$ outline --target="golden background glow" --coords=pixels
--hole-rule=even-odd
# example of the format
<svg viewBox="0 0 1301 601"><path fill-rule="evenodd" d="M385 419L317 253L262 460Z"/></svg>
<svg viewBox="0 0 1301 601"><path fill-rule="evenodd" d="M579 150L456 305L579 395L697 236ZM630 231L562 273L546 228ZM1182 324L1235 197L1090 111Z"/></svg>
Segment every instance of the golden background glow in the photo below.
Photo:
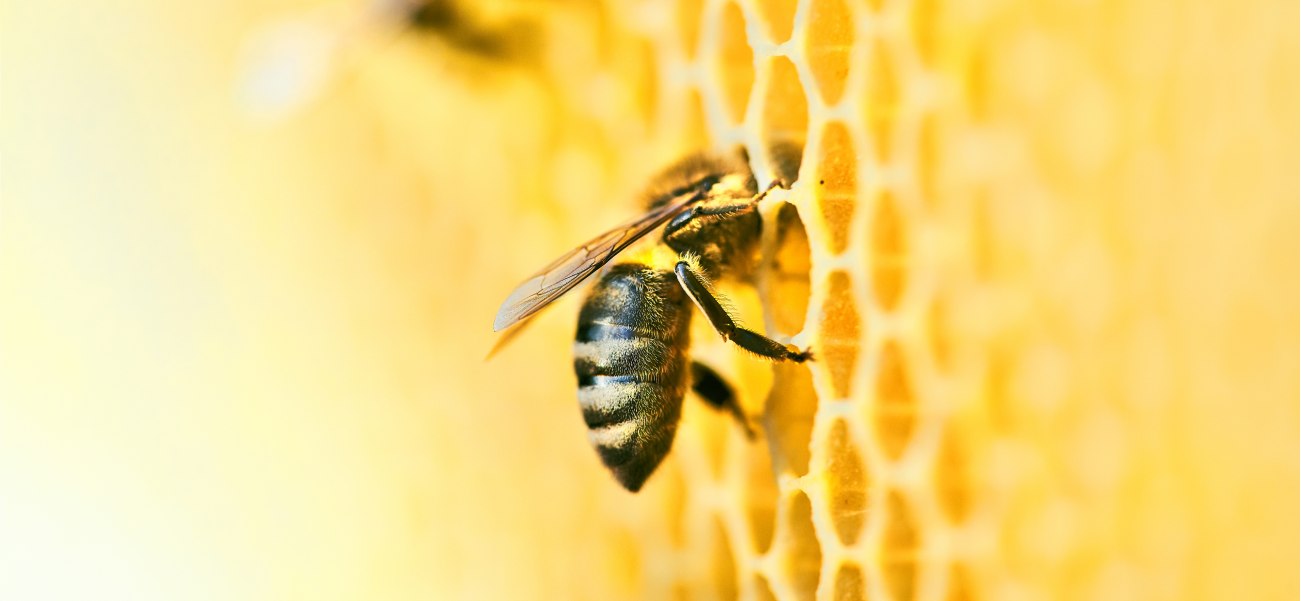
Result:
<svg viewBox="0 0 1301 601"><path fill-rule="evenodd" d="M522 23L540 44L528 58L476 59L436 35L396 34L358 4L113 1L80 4L4 1L0 14L0 598L259 599L775 598L788 599L1289 599L1298 596L1298 113L1297 4L1282 2L851 0L487 3L468 12L485 29ZM635 211L630 199L655 168L698 146L744 143L756 154L769 138L807 140L801 180L789 196L808 230L809 265L793 232L758 290L731 289L749 319L820 353L814 366L772 369L698 332L697 351L743 383L743 401L765 426L757 443L689 397L673 457L636 497L619 490L588 446L575 404L569 354L575 303L562 304L493 363L483 363L496 306L516 282L568 247ZM242 89L275 22L347 31L328 78L296 108Z"/></svg>

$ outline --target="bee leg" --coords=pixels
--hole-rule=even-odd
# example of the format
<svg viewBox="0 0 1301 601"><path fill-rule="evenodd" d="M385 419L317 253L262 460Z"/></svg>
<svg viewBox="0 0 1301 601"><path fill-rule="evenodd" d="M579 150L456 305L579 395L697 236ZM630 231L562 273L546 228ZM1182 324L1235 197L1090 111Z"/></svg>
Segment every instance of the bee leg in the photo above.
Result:
<svg viewBox="0 0 1301 601"><path fill-rule="evenodd" d="M739 404L734 390L714 369L694 360L691 364L692 390L703 400L712 407L719 410L726 410L731 413L749 438L753 439L755 435L748 418Z"/></svg>
<svg viewBox="0 0 1301 601"><path fill-rule="evenodd" d="M800 351L792 345L785 345L763 335L738 325L725 309L706 278L687 261L679 261L675 267L675 274L680 284L694 303L700 308L716 331L726 340L730 340L744 349L763 357L775 360L788 360L802 363L812 358L810 351Z"/></svg>
<svg viewBox="0 0 1301 601"><path fill-rule="evenodd" d="M727 216L756 210L753 203L746 203L713 207L707 207L695 206L678 214L666 225L662 236L665 241L669 241L677 232L693 222L699 217L720 216Z"/></svg>
<svg viewBox="0 0 1301 601"><path fill-rule="evenodd" d="M697 217L716 217L725 218L739 214L757 211L757 203L767 196L771 191L777 188L789 189L789 185L783 180L775 180L769 186L751 199L742 203L712 207L704 207L696 205L674 216L665 227L662 237L666 242L670 242L680 230L696 222Z"/></svg>

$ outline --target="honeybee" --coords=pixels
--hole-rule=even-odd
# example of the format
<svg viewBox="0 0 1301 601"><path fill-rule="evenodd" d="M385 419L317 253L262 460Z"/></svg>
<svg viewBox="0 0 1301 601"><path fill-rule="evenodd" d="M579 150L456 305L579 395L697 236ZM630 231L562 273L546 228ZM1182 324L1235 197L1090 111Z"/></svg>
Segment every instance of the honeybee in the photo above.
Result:
<svg viewBox="0 0 1301 601"><path fill-rule="evenodd" d="M519 328L537 312L595 274L599 274L580 311L573 353L579 403L590 441L619 484L636 493L669 452L677 429L683 399L688 386L713 408L730 411L748 434L752 434L733 388L712 368L689 359L689 327L694 305L721 336L753 354L775 361L805 362L812 358L810 351L779 342L739 324L713 285L720 277L743 278L753 271L762 227L757 203L775 188L794 181L796 160L777 160L777 179L760 193L743 147L730 152L702 154L687 158L658 175L645 192L646 214L606 232L564 254L518 286L503 303L494 321L494 331ZM660 243L647 259L610 262L634 242L662 227ZM774 146L774 156L798 157L798 146Z"/></svg>

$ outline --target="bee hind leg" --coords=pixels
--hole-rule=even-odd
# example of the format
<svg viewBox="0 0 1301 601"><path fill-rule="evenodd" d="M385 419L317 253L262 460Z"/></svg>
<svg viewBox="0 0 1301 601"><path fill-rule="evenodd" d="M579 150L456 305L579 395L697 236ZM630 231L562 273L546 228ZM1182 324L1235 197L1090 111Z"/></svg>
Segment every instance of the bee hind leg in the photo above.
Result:
<svg viewBox="0 0 1301 601"><path fill-rule="evenodd" d="M762 357L778 361L787 360L800 363L812 359L812 354L808 350L802 351L791 345L786 345L739 325L727 311L710 285L708 279L686 260L677 262L674 271L680 284L694 303L700 308L716 331L726 340L730 340L744 349Z"/></svg>
<svg viewBox="0 0 1301 601"><path fill-rule="evenodd" d="M735 391L715 370L697 361L692 361L691 370L692 390L703 400L714 409L727 411L732 414L745 433L748 438L753 439L755 434L748 417L738 403Z"/></svg>

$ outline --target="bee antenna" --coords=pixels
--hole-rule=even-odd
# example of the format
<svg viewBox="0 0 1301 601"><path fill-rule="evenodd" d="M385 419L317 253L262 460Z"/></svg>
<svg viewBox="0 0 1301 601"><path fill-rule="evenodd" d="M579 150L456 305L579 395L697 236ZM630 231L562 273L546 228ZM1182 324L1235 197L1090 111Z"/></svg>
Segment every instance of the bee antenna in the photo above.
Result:
<svg viewBox="0 0 1301 601"><path fill-rule="evenodd" d="M753 198L751 202L752 204L756 204L762 201L773 189L780 188L789 190L791 186L781 179L776 179L770 183L767 187Z"/></svg>

